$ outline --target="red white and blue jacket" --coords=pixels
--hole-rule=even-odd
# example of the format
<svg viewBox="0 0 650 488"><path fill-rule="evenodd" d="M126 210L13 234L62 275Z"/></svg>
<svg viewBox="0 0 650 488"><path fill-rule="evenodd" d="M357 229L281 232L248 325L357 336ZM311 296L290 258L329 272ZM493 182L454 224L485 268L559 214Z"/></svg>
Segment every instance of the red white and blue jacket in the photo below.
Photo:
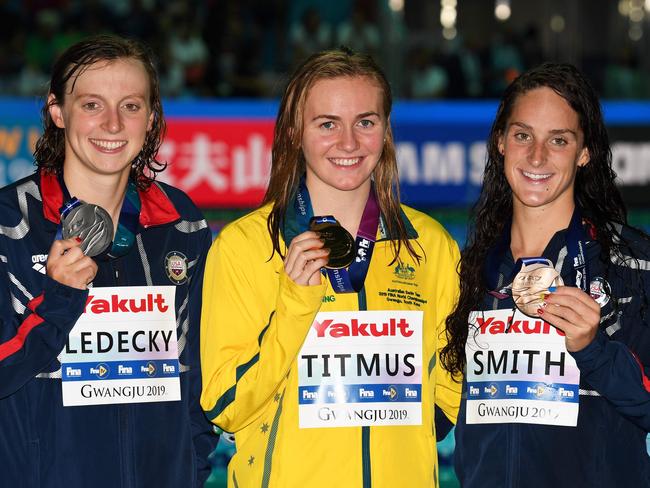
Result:
<svg viewBox="0 0 650 488"><path fill-rule="evenodd" d="M624 259L611 255L608 275L600 258L601 247L596 240L587 242L585 254L591 279L604 278L611 286L611 299L601 307L601 326L595 340L583 350L572 354L581 373L578 422L576 427L510 423L470 425L466 423L466 394L463 395L456 430L455 470L463 487L534 488L614 488L650 486L650 461L646 448L646 436L650 427L650 303L644 303L641 290L650 301L650 242L632 228L618 228L627 244L623 249ZM564 258L561 272L564 283L572 283L573 267L567 255L565 231L557 232L542 255L555 263ZM513 308L512 298L500 300L486 293L483 303L484 310ZM501 284L510 276L515 265L509 251L500 261L499 271Z"/></svg>
<svg viewBox="0 0 650 488"><path fill-rule="evenodd" d="M218 440L199 405L201 386L199 351L199 329L201 290L205 257L211 242L211 233L201 213L183 192L162 183L155 183L146 191L139 191L141 207L134 246L123 257L97 260L98 271L92 286L159 286L176 284L176 309L181 391L182 401L62 407L61 366L57 357L64 347L69 332L83 311L88 292L67 287L46 276L45 267L48 251L57 234L64 195L57 176L36 173L0 190L0 486L28 488L133 488L156 487L182 488L202 486L210 471L207 457ZM175 281L168 277L164 259L171 252L187 257L188 280Z"/></svg>

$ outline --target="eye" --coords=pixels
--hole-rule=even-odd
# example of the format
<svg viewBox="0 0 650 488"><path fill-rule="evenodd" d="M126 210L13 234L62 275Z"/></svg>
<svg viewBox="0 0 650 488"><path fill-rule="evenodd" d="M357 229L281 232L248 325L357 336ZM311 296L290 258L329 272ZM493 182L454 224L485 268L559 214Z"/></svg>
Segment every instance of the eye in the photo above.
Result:
<svg viewBox="0 0 650 488"><path fill-rule="evenodd" d="M123 105L126 111L131 112L136 112L140 110L140 106L139 104L130 102Z"/></svg>
<svg viewBox="0 0 650 488"><path fill-rule="evenodd" d="M327 130L331 130L335 128L335 125L333 121L327 121L320 124L320 127Z"/></svg>
<svg viewBox="0 0 650 488"><path fill-rule="evenodd" d="M525 142L530 140L530 135L524 132L518 132L513 135L513 136L515 140L521 142Z"/></svg>
<svg viewBox="0 0 650 488"><path fill-rule="evenodd" d="M95 111L99 109L100 107L98 103L93 101L91 101L84 103L82 106L83 109L89 111Z"/></svg>
<svg viewBox="0 0 650 488"><path fill-rule="evenodd" d="M564 146L568 144L568 142L565 138L561 137L556 137L551 140L551 143L554 145L560 146Z"/></svg>
<svg viewBox="0 0 650 488"><path fill-rule="evenodd" d="M363 119L358 122L358 124L363 128L371 128L376 124L371 120L367 119Z"/></svg>

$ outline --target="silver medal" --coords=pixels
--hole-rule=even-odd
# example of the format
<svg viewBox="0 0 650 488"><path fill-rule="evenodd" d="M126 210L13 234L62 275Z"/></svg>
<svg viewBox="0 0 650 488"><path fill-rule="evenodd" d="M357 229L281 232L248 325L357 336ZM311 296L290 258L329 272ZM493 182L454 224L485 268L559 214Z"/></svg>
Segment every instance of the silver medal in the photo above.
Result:
<svg viewBox="0 0 650 488"><path fill-rule="evenodd" d="M113 233L113 222L108 212L98 205L82 202L65 214L62 220L62 235L64 239L79 236L82 240L80 247L84 254L91 257L96 256L105 251L112 241Z"/></svg>

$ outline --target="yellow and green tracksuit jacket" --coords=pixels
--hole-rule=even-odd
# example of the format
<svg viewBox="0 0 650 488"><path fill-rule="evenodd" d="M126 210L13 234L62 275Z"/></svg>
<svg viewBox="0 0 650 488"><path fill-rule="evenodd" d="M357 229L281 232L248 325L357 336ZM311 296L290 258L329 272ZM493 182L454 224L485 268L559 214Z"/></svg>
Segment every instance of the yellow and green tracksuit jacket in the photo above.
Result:
<svg viewBox="0 0 650 488"><path fill-rule="evenodd" d="M236 452L228 467L228 487L260 487L414 488L437 486L436 426L455 422L460 400L461 385L451 379L439 363L439 352L445 343L445 319L456 304L458 289L457 265L459 254L457 245L440 224L424 214L403 205L402 215L414 248L423 257L418 265L402 245L398 261L393 262L391 242L380 229L364 287L359 293L336 294L325 277L319 286L298 286L285 274L281 257L274 253L266 224L271 206L265 206L226 226L215 241L209 253L205 273L201 330L201 354L203 381L202 405L209 418L221 429L235 434ZM326 311L389 310L423 310L422 425L300 429L298 423L298 353L317 313Z"/></svg>

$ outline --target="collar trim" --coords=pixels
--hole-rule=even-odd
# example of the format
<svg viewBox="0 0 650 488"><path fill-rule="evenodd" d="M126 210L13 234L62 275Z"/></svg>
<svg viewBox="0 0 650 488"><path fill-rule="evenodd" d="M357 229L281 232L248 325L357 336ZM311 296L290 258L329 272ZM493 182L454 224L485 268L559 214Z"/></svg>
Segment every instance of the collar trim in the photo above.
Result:
<svg viewBox="0 0 650 488"><path fill-rule="evenodd" d="M138 193L141 203L141 210L139 216L139 223L145 228L153 226L168 224L180 219L180 215L171 201L157 182L153 182L151 186L146 190L138 189ZM60 215L59 210L63 204L63 191L59 183L57 175L41 170L40 175L40 184L43 203L43 212L46 219L56 224L60 224Z"/></svg>

